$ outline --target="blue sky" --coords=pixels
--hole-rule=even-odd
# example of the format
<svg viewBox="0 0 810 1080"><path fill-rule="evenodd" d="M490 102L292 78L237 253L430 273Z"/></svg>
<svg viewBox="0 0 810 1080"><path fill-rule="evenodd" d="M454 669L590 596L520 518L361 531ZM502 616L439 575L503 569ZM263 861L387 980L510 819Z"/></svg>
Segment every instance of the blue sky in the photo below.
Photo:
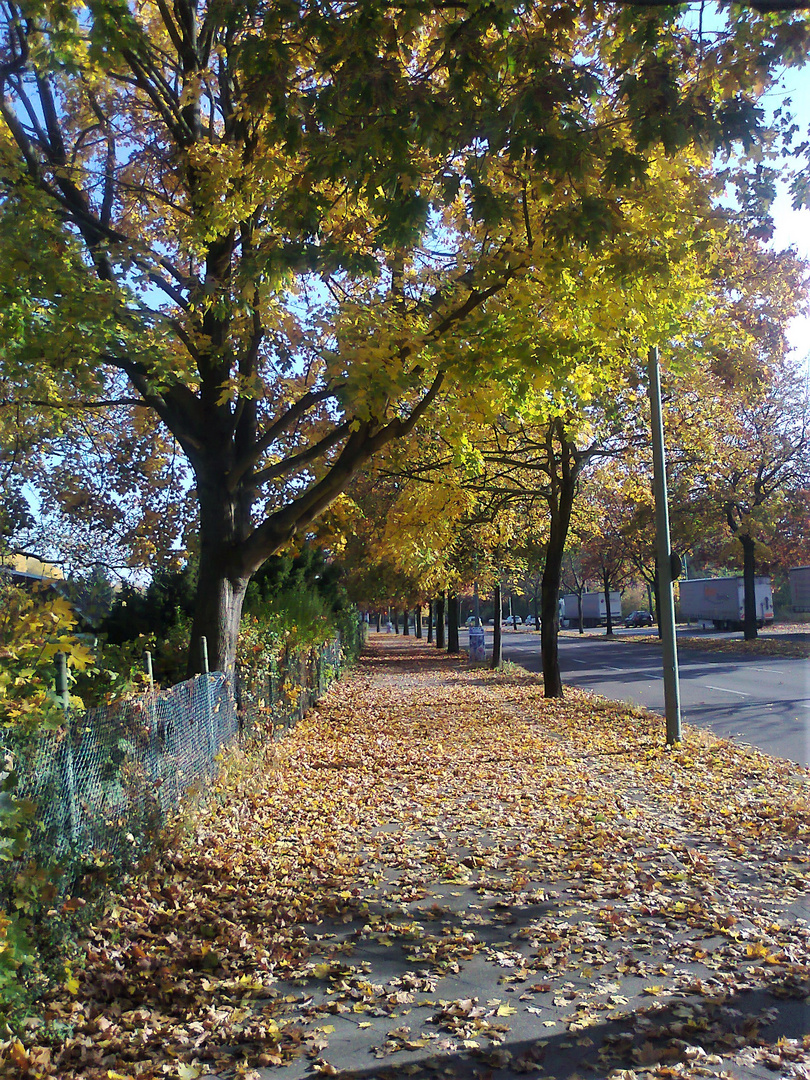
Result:
<svg viewBox="0 0 810 1080"><path fill-rule="evenodd" d="M795 247L800 255L810 261L810 209L793 210L786 184L782 188L773 207L773 215L775 227L774 244L777 248ZM810 64L800 69L790 69L785 72L779 88L769 92L765 101L775 108L786 98L790 98L790 108L801 130L801 138L807 138L810 125ZM791 343L798 357L807 360L810 366L810 314L794 321L790 335Z"/></svg>

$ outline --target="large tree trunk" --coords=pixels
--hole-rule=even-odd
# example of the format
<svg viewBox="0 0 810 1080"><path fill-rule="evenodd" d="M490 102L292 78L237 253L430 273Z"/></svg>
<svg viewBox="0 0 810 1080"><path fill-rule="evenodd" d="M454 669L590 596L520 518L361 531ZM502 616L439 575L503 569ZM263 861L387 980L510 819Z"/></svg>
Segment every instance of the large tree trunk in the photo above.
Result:
<svg viewBox="0 0 810 1080"><path fill-rule="evenodd" d="M376 613L376 632L379 634L381 631L381 611L378 609Z"/></svg>
<svg viewBox="0 0 810 1080"><path fill-rule="evenodd" d="M410 636L409 623L409 611L406 607L403 612L403 636Z"/></svg>
<svg viewBox="0 0 810 1080"><path fill-rule="evenodd" d="M496 669L501 668L503 663L502 634L501 624L502 620L502 591L500 582L495 584L493 591L494 610L493 631L493 645L491 663L491 668Z"/></svg>
<svg viewBox="0 0 810 1080"><path fill-rule="evenodd" d="M436 639L435 643L437 649L445 649L445 593L440 593L435 602L436 618Z"/></svg>
<svg viewBox="0 0 810 1080"><path fill-rule="evenodd" d="M562 567L562 560L565 538L555 535L556 531L552 522L551 532L541 586L541 647L544 689L544 696L548 698L563 698L563 690L559 665L558 644L559 614L559 595Z"/></svg>
<svg viewBox="0 0 810 1080"><path fill-rule="evenodd" d="M459 638L459 598L456 592L451 592L448 597L448 639L447 650L449 654L458 654L460 651Z"/></svg>
<svg viewBox="0 0 810 1080"><path fill-rule="evenodd" d="M197 601L193 620L187 671L189 678L203 670L203 661L201 639L205 637L209 671L224 671L230 677L234 677L237 645L243 604L249 577L226 577L206 560L201 557L197 591Z"/></svg>
<svg viewBox="0 0 810 1080"><path fill-rule="evenodd" d="M754 640L758 637L755 583L755 542L753 537L747 533L737 534L743 549L744 619L744 640Z"/></svg>
<svg viewBox="0 0 810 1080"><path fill-rule="evenodd" d="M417 606L415 613L415 636L418 640L423 638L422 617L422 606L421 601Z"/></svg>
<svg viewBox="0 0 810 1080"><path fill-rule="evenodd" d="M429 644L433 643L434 637L434 620L435 606L433 601L428 601L428 622L427 643Z"/></svg>
<svg viewBox="0 0 810 1080"><path fill-rule="evenodd" d="M541 584L541 643L544 686L544 696L548 698L563 698L563 691L558 655L559 599L563 558L575 496L577 474L575 470L567 472L561 479L557 491L556 506L550 504L549 535L546 557ZM582 622L582 601L578 600L580 632L583 633Z"/></svg>
<svg viewBox="0 0 810 1080"><path fill-rule="evenodd" d="M197 487L200 503L200 550L195 609L192 624L187 674L191 677L203 669L201 638L206 638L209 671L224 671L230 678L235 674L237 644L244 599L250 576L240 557L240 544L250 529L249 510L243 497L229 493L220 469L210 466L211 477L200 475L209 469L206 462L206 469L197 468Z"/></svg>

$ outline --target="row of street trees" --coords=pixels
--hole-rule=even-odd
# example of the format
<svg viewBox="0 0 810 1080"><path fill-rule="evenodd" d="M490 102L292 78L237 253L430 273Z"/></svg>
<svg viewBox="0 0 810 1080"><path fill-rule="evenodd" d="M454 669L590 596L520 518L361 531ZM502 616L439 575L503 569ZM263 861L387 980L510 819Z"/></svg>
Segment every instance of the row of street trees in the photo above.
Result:
<svg viewBox="0 0 810 1080"><path fill-rule="evenodd" d="M744 161L721 174L717 156L755 148L754 182L774 141L755 105L778 63L803 61L809 32L801 14L735 9L711 35L685 23L676 7L554 3L301 5L203 2L58 4L10 0L1 4L0 405L5 521L20 535L29 529L24 493L36 489L35 518L67 516L74 557L110 542L119 562L138 567L194 551L199 566L193 637L207 636L213 665L231 670L247 582L269 556L317 531L345 533L377 479L395 493L375 557L427 590L449 576L470 579L507 562L528 516L544 549L543 603L547 693L559 693L549 615L580 474L594 460L634 449L643 415L635 358L652 342L669 342L682 371L697 363L723 386L767 390L766 367L781 360L784 326L804 294L803 266L762 245L761 183L747 183ZM729 174L739 183L739 212L719 209ZM727 511L743 538L750 512Z"/></svg>
<svg viewBox="0 0 810 1080"><path fill-rule="evenodd" d="M348 560L364 568L354 587L359 599L373 602L391 596L424 599L440 588L469 589L474 580L484 589L507 578L528 578L526 589L539 592L546 695L562 695L557 653L558 603L561 590L581 593L587 582L606 593L631 581L644 581L652 594L656 585L651 449L643 398L635 400L633 426L620 423L612 400L600 414L594 397L576 413L520 423L501 414L461 440L461 453L446 431L416 433L415 444L383 456L376 479L366 478L353 489L357 519ZM790 362L772 355L773 369L758 365L756 377L739 369L731 380L704 364L667 375L666 409L673 539L677 550L703 566L742 567L751 595L756 561L782 570L807 560L807 526L810 507L810 409L806 379ZM746 609L746 637L756 636L756 611ZM630 368L624 390L634 393L641 374Z"/></svg>

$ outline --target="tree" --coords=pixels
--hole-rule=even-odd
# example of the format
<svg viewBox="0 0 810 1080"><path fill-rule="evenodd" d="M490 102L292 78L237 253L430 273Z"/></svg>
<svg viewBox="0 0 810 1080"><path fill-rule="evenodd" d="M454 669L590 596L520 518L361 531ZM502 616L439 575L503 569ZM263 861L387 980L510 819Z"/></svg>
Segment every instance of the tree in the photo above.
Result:
<svg viewBox="0 0 810 1080"><path fill-rule="evenodd" d="M798 498L810 475L810 403L806 379L791 365L777 367L753 395L720 391L716 403L715 429L720 433L715 457L703 471L700 480L742 550L745 605L744 612L744 635L746 640L756 639L759 614L756 609L755 584L757 549L767 542L775 521L784 515L786 505Z"/></svg>
<svg viewBox="0 0 810 1080"><path fill-rule="evenodd" d="M162 3L67 5L9 0L2 6L2 261L4 378L20 389L14 404L61 413L113 406L154 415L188 461L199 514L199 576L193 633L207 635L213 665L232 668L240 610L249 578L267 557L307 530L377 451L412 430L444 386L470 373L459 360L459 335L476 311L535 257L525 209L537 200L558 243L593 245L621 225L623 193L644 180L647 150L661 145L674 154L696 137L712 147L747 136L755 122L752 87L767 84L768 66L786 47L803 48L801 24L736 15L727 32L697 53L670 9L649 12L564 9L553 5L381 6L362 0L347 6ZM534 169L540 186L528 184L524 168Z"/></svg>
<svg viewBox="0 0 810 1080"><path fill-rule="evenodd" d="M613 621L609 594L624 582L628 568L628 559L623 534L626 506L621 486L614 483L615 474L622 470L598 466L589 473L582 499L586 511L575 527L582 571L586 578L598 582L604 595L606 616L606 636L613 636Z"/></svg>

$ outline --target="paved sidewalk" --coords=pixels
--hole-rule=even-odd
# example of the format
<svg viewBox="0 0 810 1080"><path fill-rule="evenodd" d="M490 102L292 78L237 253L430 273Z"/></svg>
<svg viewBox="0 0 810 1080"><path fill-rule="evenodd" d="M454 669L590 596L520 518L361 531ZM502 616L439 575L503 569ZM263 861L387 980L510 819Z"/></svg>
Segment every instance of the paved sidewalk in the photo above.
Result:
<svg viewBox="0 0 810 1080"><path fill-rule="evenodd" d="M141 886L115 924L132 942L113 946L116 931L100 928L82 984L85 1047L93 1043L99 1015L106 1016L104 1072L61 1070L59 1076L137 1076L120 1062L149 1054L151 1075L296 1080L312 1075L356 1077L614 1077L731 1077L743 1080L810 1077L810 945L808 772L689 730L683 749L665 751L662 719L573 693L561 702L544 701L539 680L515 669L500 675L443 655L421 641L377 636L356 669L281 743L272 769L250 775L169 867L169 875ZM125 1024L151 1028L151 1038L123 1043Z"/></svg>
<svg viewBox="0 0 810 1080"><path fill-rule="evenodd" d="M557 1076L810 1076L810 1047L807 818L801 835L787 822L781 851L776 836L751 829L759 800L768 821L769 791L761 785L762 756L733 753L738 778L729 791L726 760L718 767L717 805L701 820L690 805L690 772L699 765L654 752L647 725L615 741L567 727L564 706L547 720L535 678L505 680L467 670L414 640L378 640L358 675L376 702L375 739L384 748L393 737L401 767L382 784L402 795L363 847L361 871L342 881L352 900L338 918L310 928L319 945L309 974L277 989L297 997L289 1019L322 1014L322 1038L291 1066L259 1070L259 1076L299 1078L315 1072L356 1076ZM339 787L352 783L354 743L341 739L324 751ZM807 774L777 765L778 782L807 797ZM708 757L731 750L702 736L699 743ZM727 801L739 783L753 798ZM454 730L472 740L455 754Z"/></svg>

